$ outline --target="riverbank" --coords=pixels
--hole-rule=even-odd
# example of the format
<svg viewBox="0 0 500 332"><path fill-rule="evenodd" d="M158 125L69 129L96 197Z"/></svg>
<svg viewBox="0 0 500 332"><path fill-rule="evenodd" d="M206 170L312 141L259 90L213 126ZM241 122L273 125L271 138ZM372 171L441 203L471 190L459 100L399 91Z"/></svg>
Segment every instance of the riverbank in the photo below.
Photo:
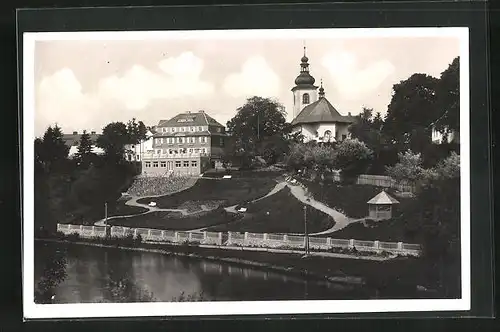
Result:
<svg viewBox="0 0 500 332"><path fill-rule="evenodd" d="M313 280L317 283L343 284L372 290L374 294L380 294L378 298L444 298L445 296L430 289L436 289L435 281L428 278L427 274L422 272L434 267L425 259L413 257L398 257L387 260L370 260L330 256L309 255L305 258L302 253L284 252L280 253L256 248L252 250L230 250L216 246L203 247L194 245L144 242L129 243L121 241L103 243L103 239L74 239L40 238L36 240L69 245L73 244L109 248L117 248L123 250L149 252L195 259L200 259L252 268L258 270L274 271L283 274Z"/></svg>
<svg viewBox="0 0 500 332"><path fill-rule="evenodd" d="M251 248L257 250L242 250L242 248L232 248L236 250L229 250L226 248L218 248L217 246L201 247L194 246L161 244L152 242L145 242L141 243L136 246L127 246L116 244L105 244L88 241L73 241L54 239L37 238L35 241L76 245L80 245L107 248L113 248L123 250L156 253L164 255L187 257L194 259L201 259L241 266L250 267L254 269L273 271L303 278L313 279L319 282L341 283L355 285L362 285L365 283L364 278L357 276L352 276L346 275L339 271L333 271L325 267L325 263L335 260L345 260L345 258L313 255L305 257L299 252L292 252L283 250L267 251L258 250L258 248Z"/></svg>

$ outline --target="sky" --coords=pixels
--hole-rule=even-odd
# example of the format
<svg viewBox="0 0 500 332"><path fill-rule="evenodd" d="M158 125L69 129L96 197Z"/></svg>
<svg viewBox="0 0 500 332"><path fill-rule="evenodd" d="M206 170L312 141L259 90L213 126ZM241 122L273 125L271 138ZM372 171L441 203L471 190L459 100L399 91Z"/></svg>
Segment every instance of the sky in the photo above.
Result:
<svg viewBox="0 0 500 332"><path fill-rule="evenodd" d="M210 39L116 40L38 40L35 44L35 134L40 137L49 125L59 124L65 134L83 130L100 132L106 124L116 121L126 122L134 117L149 126L170 118L181 112L203 110L225 125L250 96L274 97L285 106L288 121L292 120L293 97L291 89L299 72L305 42L310 65L310 71L318 86L322 78L326 98L344 115L360 113L364 106L385 114L391 98L392 86L416 73L423 73L438 77L461 51L458 37L386 37L344 38L336 36L335 38L287 39L232 38Z"/></svg>

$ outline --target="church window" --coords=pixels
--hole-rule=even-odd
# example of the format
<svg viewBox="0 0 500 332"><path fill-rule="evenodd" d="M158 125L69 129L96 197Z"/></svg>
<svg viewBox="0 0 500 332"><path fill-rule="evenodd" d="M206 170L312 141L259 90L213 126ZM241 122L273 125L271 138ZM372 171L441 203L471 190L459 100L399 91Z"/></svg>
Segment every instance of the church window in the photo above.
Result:
<svg viewBox="0 0 500 332"><path fill-rule="evenodd" d="M304 93L306 94L303 94L302 99L303 99L302 103L305 104L309 104L310 102L310 97L308 93Z"/></svg>

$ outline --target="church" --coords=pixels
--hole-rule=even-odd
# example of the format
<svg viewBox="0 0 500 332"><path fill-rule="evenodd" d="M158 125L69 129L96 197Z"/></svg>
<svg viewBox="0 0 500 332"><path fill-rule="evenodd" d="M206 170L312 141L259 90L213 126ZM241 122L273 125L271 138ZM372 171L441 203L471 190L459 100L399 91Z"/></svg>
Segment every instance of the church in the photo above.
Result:
<svg viewBox="0 0 500 332"><path fill-rule="evenodd" d="M347 116L341 115L325 96L325 92L322 82L319 87L315 85L315 78L310 74L307 54L304 46L304 54L301 60L300 69L300 73L295 80L295 85L291 90L294 98L293 109L292 132L302 134L305 142L314 141L321 143L339 142L349 137L348 127L355 122L355 118L349 112Z"/></svg>

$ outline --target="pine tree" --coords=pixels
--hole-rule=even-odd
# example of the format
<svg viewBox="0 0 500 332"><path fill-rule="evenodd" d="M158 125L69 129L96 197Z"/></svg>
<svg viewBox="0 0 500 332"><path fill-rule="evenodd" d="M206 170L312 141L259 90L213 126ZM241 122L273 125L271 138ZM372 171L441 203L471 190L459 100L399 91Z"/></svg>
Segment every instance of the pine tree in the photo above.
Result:
<svg viewBox="0 0 500 332"><path fill-rule="evenodd" d="M89 166L93 155L94 155L92 151L92 142L89 134L85 131L84 131L80 138L77 155L76 156L76 160L78 161L79 165L85 168Z"/></svg>
<svg viewBox="0 0 500 332"><path fill-rule="evenodd" d="M44 134L43 139L35 142L36 153L37 158L44 166L49 172L55 168L61 166L63 162L67 160L69 148L66 144L63 139L63 135L60 127L56 125L53 127L49 127Z"/></svg>

